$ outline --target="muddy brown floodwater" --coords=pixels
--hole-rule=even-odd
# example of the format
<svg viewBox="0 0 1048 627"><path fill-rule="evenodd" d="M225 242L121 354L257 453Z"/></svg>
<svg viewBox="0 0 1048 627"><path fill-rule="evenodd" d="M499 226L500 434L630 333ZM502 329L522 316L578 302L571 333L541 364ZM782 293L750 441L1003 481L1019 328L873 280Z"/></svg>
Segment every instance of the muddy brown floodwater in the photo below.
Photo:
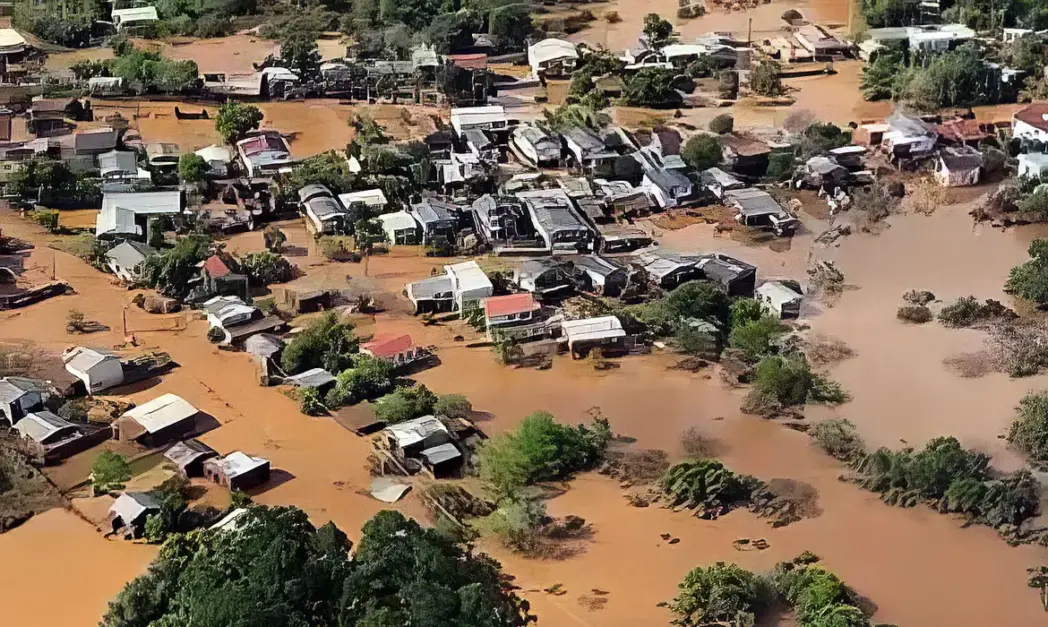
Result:
<svg viewBox="0 0 1048 627"><path fill-rule="evenodd" d="M548 410L565 422L585 421L587 410L598 405L616 432L635 438L637 447L660 448L678 456L680 432L691 426L720 443L723 461L735 470L768 479L782 476L808 483L819 492L820 515L777 530L744 511L710 522L655 507L641 510L627 506L616 483L598 475L582 475L548 505L552 515L582 515L596 530L581 554L561 561L527 561L498 547L485 545L517 579L545 625L629 627L667 624L669 613L656 604L671 599L682 576L693 567L725 559L759 570L809 549L878 607L875 620L902 625L1036 625L1045 620L1035 593L1025 586L1025 568L1046 562L1045 548L1009 547L987 528L961 528L960 521L923 509L897 509L838 479L840 465L811 446L805 435L737 411L742 393L704 375L667 370L670 356L629 357L615 371L595 372L589 363L558 357L550 371L502 368L489 350L454 341L459 327L424 327L395 300L389 311L361 324L366 330L411 332L418 343L437 345L442 364L416 377L438 393L465 393L484 417L480 426L492 433L504 432L534 410ZM838 410L810 411L813 418L840 414L853 420L870 443L898 446L900 437L917 446L932 436L950 434L994 454L997 463L1015 464L996 436L1009 420L1012 405L1027 390L1045 385L1043 378L1012 381L996 375L973 381L958 378L943 369L941 358L979 345L981 337L973 332L901 325L893 314L903 291L924 287L947 299L972 292L981 298L998 297L1008 268L1023 259L1030 232L973 228L964 206L954 206L926 216L896 216L881 236L854 235L832 250L814 252L836 260L855 290L847 291L835 307L810 311L813 329L846 340L859 354L832 370L856 399ZM365 495L367 443L327 418L307 418L276 389L258 389L248 357L215 349L205 339L206 324L198 319L167 333L146 330L164 326L129 309L129 320L143 349L167 350L180 366L154 385L130 394L139 403L164 392L175 392L214 417L220 426L201 438L220 452L241 450L271 459L275 480L253 495L257 502L301 506L318 525L332 520L355 538L362 523L384 506ZM143 570L154 549L103 540L91 527L63 511L51 511L0 537L0 563L21 565L0 582L0 600L28 625L91 625L121 584ZM132 294L73 257L46 249L48 236L10 212L0 212L0 228L38 243L30 263L55 268L78 292L0 315L0 339L30 339L55 350L77 342L113 347L121 341L121 316ZM314 281L364 283L394 296L406 281L426 276L439 263L402 250L372 259L365 278L363 264L320 265L298 228L287 228L293 244L306 252L291 259ZM712 226L698 225L659 235L664 245L680 250L723 250L757 262L763 276L802 276L812 237L802 233L784 253L714 237ZM113 329L84 339L64 334L65 317L72 306ZM760 552L735 552L731 542L742 537L767 539L771 548ZM609 592L604 610L590 610L577 599L595 588ZM259 249L261 233L246 233L230 240L231 249ZM418 501L410 495L395 507L416 518L424 515ZM58 572L66 586L61 607L49 602ZM568 594L551 597L540 590L559 582ZM659 536L667 532L681 541L669 546ZM822 224L805 218L812 233Z"/></svg>

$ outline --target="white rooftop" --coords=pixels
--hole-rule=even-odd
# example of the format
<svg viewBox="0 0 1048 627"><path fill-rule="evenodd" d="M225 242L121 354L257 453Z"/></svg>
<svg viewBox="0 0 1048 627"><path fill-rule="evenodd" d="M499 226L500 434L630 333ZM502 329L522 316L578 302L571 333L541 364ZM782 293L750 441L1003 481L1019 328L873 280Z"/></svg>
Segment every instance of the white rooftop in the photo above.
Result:
<svg viewBox="0 0 1048 627"><path fill-rule="evenodd" d="M388 426L386 430L396 441L399 447L404 448L422 442L433 434L441 432L448 433L447 427L439 420L433 416L426 416Z"/></svg>
<svg viewBox="0 0 1048 627"><path fill-rule="evenodd" d="M575 44L566 40L554 38L547 38L528 47L528 56L530 64L534 67L541 63L564 58L579 58L578 52Z"/></svg>
<svg viewBox="0 0 1048 627"><path fill-rule="evenodd" d="M402 210L397 212L382 214L376 218L382 223L384 230L388 232L407 229L413 229L419 227L414 218L407 212Z"/></svg>
<svg viewBox="0 0 1048 627"><path fill-rule="evenodd" d="M565 321L562 324L562 330L569 343L580 341L610 339L626 336L620 321L616 316L604 316L595 318Z"/></svg>
<svg viewBox="0 0 1048 627"><path fill-rule="evenodd" d="M184 420L191 418L197 414L198 410L188 402L175 394L167 393L130 410L123 415L134 420L142 426L148 433L155 433Z"/></svg>
<svg viewBox="0 0 1048 627"><path fill-rule="evenodd" d="M76 428L74 424L63 419L50 411L43 411L26 414L14 427L23 437L31 439L36 442L41 443L60 431L75 431Z"/></svg>
<svg viewBox="0 0 1048 627"><path fill-rule="evenodd" d="M451 277L454 283L456 291L463 291L479 289L490 289L493 287L487 276L475 261L469 261L456 264L444 266L446 274Z"/></svg>
<svg viewBox="0 0 1048 627"><path fill-rule="evenodd" d="M269 464L268 460L261 458L251 456L239 451L235 451L216 461L220 466L224 474L227 478L234 478Z"/></svg>
<svg viewBox="0 0 1048 627"><path fill-rule="evenodd" d="M96 365L110 359L116 358L116 356L110 353L84 347L76 347L64 352L62 358L67 368L72 368L82 372L86 372Z"/></svg>
<svg viewBox="0 0 1048 627"><path fill-rule="evenodd" d="M338 197L344 207L348 207L354 203L362 203L372 206L381 206L386 205L388 201L384 193L381 189L374 189L340 194Z"/></svg>

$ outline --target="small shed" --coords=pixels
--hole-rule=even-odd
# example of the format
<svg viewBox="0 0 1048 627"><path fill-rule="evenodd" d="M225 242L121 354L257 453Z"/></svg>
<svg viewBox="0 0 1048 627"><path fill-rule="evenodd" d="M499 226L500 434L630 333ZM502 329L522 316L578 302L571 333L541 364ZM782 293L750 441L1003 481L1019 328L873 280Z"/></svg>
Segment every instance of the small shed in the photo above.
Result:
<svg viewBox="0 0 1048 627"><path fill-rule="evenodd" d="M243 491L256 487L265 483L269 480L271 472L269 460L251 456L239 451L235 451L222 458L212 458L205 461L203 467L205 477L212 481L229 489Z"/></svg>
<svg viewBox="0 0 1048 627"><path fill-rule="evenodd" d="M671 289L689 280L696 278L698 274L695 261L683 258L677 255L655 250L639 254L636 258L637 262L647 274L651 283L666 289Z"/></svg>
<svg viewBox="0 0 1048 627"><path fill-rule="evenodd" d="M462 465L462 453L452 442L442 444L422 450L420 456L424 466L433 474L434 478L442 478L451 475Z"/></svg>
<svg viewBox="0 0 1048 627"><path fill-rule="evenodd" d="M217 452L208 446L195 439L189 439L175 444L164 453L164 457L177 466L181 474L187 477L196 477L203 476L203 465L206 460L218 456Z"/></svg>
<svg viewBox="0 0 1048 627"><path fill-rule="evenodd" d="M143 492L123 492L110 507L108 520L110 521L113 534L123 530L124 535L131 537L140 537L144 529L146 519L148 515L159 511L159 504L150 494Z"/></svg>
<svg viewBox="0 0 1048 627"><path fill-rule="evenodd" d="M798 317L803 296L786 283L778 281L768 281L757 287L755 293L756 298L771 314L783 319Z"/></svg>
<svg viewBox="0 0 1048 627"><path fill-rule="evenodd" d="M76 347L66 351L62 356L65 368L68 372L84 383L86 391L90 394L121 385L124 380L123 365L119 357L111 353L83 347Z"/></svg>
<svg viewBox="0 0 1048 627"><path fill-rule="evenodd" d="M175 394L167 393L130 410L115 421L112 426L114 440L134 440L147 447L154 447L179 439L193 431L195 427L195 419L199 410L183 399Z"/></svg>
<svg viewBox="0 0 1048 627"><path fill-rule="evenodd" d="M849 177L849 173L847 169L837 163L834 159L824 156L816 156L809 159L805 164L805 183L812 187L821 188L830 188L842 186L846 183Z"/></svg>
<svg viewBox="0 0 1048 627"><path fill-rule="evenodd" d="M258 358L274 359L283 349L284 345L284 341L278 336L267 333L260 333L250 337L245 341L244 348L246 352Z"/></svg>
<svg viewBox="0 0 1048 627"><path fill-rule="evenodd" d="M719 199L723 199L726 192L732 190L745 188L745 184L739 179L719 168L714 167L701 172L700 177L701 182L706 189L714 196Z"/></svg>
<svg viewBox="0 0 1048 627"><path fill-rule="evenodd" d="M562 331L567 341L569 350L574 358L581 356L591 348L602 347L621 347L624 343L626 335L620 321L615 315L567 321L562 322Z"/></svg>
<svg viewBox="0 0 1048 627"><path fill-rule="evenodd" d="M705 279L719 283L730 296L753 297L756 281L756 267L735 258L719 253L712 253L698 257L696 261L696 267Z"/></svg>

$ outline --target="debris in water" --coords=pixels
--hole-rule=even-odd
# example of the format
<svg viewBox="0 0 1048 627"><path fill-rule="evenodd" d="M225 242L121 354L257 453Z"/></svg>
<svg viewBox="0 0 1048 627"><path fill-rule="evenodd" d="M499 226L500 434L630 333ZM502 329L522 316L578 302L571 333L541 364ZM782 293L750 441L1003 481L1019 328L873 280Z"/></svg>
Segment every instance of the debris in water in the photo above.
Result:
<svg viewBox="0 0 1048 627"><path fill-rule="evenodd" d="M379 500L388 503L394 503L398 501L411 489L411 485L389 477L379 477L372 481L370 487L370 495Z"/></svg>

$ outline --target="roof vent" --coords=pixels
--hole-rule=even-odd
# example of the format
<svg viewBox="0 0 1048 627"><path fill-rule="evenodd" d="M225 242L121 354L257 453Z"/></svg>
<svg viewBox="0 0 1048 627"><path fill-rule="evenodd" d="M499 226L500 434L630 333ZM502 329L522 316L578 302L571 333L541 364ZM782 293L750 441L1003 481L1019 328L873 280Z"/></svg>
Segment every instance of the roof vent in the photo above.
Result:
<svg viewBox="0 0 1048 627"><path fill-rule="evenodd" d="M1048 113L1044 114L1042 114L1041 117L1043 121L1048 121Z"/></svg>

